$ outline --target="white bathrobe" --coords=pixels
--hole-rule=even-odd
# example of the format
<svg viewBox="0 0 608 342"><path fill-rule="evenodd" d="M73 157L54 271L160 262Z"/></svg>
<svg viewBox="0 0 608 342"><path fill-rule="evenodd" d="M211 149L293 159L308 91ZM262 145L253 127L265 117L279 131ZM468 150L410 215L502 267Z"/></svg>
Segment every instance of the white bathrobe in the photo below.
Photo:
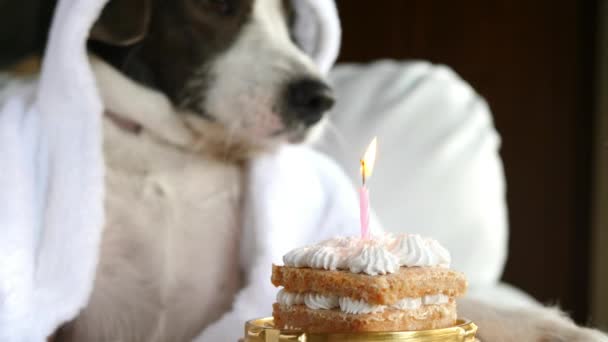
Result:
<svg viewBox="0 0 608 342"><path fill-rule="evenodd" d="M453 252L454 267L467 273L473 288L493 288L500 276L505 258L507 231L502 168L498 154L499 143L486 103L448 69L423 63L395 64L386 62L366 68L340 67L331 76L338 94L338 106L331 115L332 123L314 147L330 155L326 156L310 146L287 147L252 162L246 207L241 259L247 282L235 299L233 309L202 332L197 341L229 341L241 336L244 320L268 314L276 291L270 284L270 266L291 248L335 235L358 234L358 203L351 178L356 180L358 156L372 136L379 135L380 149L375 178L370 182L373 204L387 230L416 232L435 237ZM88 31L106 1L102 0L59 0L40 79L16 80L0 74L0 259L0 341L42 341L62 323L71 319L85 306L92 287L103 224L103 158L101 146L101 124L102 106L84 49ZM325 73L336 60L341 32L333 0L294 0L299 15L296 37ZM374 217L373 227L380 228Z"/></svg>

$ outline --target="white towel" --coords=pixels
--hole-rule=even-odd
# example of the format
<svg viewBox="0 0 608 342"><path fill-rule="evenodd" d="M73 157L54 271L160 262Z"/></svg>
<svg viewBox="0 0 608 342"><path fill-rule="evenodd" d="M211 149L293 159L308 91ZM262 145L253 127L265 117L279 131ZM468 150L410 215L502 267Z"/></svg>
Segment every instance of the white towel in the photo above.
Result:
<svg viewBox="0 0 608 342"><path fill-rule="evenodd" d="M43 341L62 323L73 318L85 304L91 291L103 225L103 158L101 150L101 120L102 106L87 57L85 45L89 30L107 0L60 0L55 15L39 80L15 80L0 74L0 156L0 261L0 341ZM323 71L327 71L337 56L340 30L333 0L295 0L302 15L298 21L315 25L315 30L296 34L301 39L307 39L307 50ZM242 326L242 322L229 326L233 330Z"/></svg>
<svg viewBox="0 0 608 342"><path fill-rule="evenodd" d="M0 341L42 341L61 323L72 318L86 301L91 290L103 220L103 160L101 150L100 117L102 106L96 92L95 83L87 61L84 43L91 25L104 2L96 0L63 0L57 9L57 19L51 32L47 53L39 82L7 82L0 97L0 150L2 157L0 172L0 316Z"/></svg>
<svg viewBox="0 0 608 342"><path fill-rule="evenodd" d="M303 50L313 58L322 72L327 73L334 64L338 56L339 52L341 37L341 29L338 14L334 0L291 0L297 14L295 19L294 28L294 36Z"/></svg>

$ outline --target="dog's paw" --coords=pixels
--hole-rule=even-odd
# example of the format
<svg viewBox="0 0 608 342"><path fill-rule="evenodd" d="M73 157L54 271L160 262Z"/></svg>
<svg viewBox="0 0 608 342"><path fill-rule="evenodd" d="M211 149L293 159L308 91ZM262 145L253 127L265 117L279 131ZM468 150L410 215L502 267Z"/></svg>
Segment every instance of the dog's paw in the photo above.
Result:
<svg viewBox="0 0 608 342"><path fill-rule="evenodd" d="M573 331L566 333L562 331L548 333L544 333L539 339L538 342L608 342L608 337L604 334L596 330L585 328L580 328L576 330L578 331Z"/></svg>
<svg viewBox="0 0 608 342"><path fill-rule="evenodd" d="M602 342L608 342L608 335L594 329L578 326L565 314L557 308L543 307L539 306L533 307L507 308L499 307L487 302L468 299L459 303L460 312L472 320L479 326L478 335L482 342Z"/></svg>
<svg viewBox="0 0 608 342"><path fill-rule="evenodd" d="M598 330L582 327L578 327L573 324L566 326L561 323L552 322L541 327L538 332L539 337L538 342L608 342L608 336Z"/></svg>
<svg viewBox="0 0 608 342"><path fill-rule="evenodd" d="M536 340L539 342L608 342L608 336L597 330L585 327L577 326L573 321L557 308L545 308L543 318L539 319L535 325L535 329L538 336Z"/></svg>

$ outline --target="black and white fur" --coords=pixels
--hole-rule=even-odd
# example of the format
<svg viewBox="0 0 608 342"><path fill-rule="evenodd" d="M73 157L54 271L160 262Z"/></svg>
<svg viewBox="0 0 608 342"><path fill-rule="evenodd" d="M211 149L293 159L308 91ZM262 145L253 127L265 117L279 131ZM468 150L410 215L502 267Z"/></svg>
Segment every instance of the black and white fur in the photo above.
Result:
<svg viewBox="0 0 608 342"><path fill-rule="evenodd" d="M245 160L260 151L267 150L286 140L301 140L320 114L289 102L294 85L317 83L321 103L311 103L322 113L331 102L330 94L314 64L291 40L288 24L288 9L282 0L229 0L233 14L226 19L220 7L218 12L191 14L193 1L186 0L173 3L158 1L160 8L153 8L148 35L122 57L106 46L95 46L102 56L107 54L112 66L94 56L92 62L106 109L115 116L135 123L140 126L136 133L109 119L105 123L106 189L106 222L96 280L89 304L79 316L60 330L55 338L59 341L189 341L228 310L243 281L238 263L242 193L245 185ZM156 56L158 46L165 46L166 31L189 32L189 27L156 28L166 20L189 15L198 20L200 25L217 25L211 28L203 27L200 34L223 38L211 52L208 47L178 47L205 58L196 62L182 56ZM212 31L218 29L233 30L230 36ZM156 69L159 65L178 69L170 73L165 69ZM164 10L159 19L154 17L154 10ZM235 21L220 24L216 20Z"/></svg>

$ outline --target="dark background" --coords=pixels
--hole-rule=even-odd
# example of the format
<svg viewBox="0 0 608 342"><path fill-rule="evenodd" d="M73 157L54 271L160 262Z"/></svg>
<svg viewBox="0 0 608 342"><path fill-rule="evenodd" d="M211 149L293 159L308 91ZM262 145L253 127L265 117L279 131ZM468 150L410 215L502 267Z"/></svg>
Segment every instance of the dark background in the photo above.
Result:
<svg viewBox="0 0 608 342"><path fill-rule="evenodd" d="M524 289L545 303L558 303L580 323L586 323L590 319L589 274L590 270L592 145L595 36L597 1L509 0L446 1L442 0L337 0L343 23L344 37L341 61L366 62L381 58L422 59L450 66L487 99L494 114L496 127L503 137L502 154L507 178L511 233L509 259L503 279Z"/></svg>

